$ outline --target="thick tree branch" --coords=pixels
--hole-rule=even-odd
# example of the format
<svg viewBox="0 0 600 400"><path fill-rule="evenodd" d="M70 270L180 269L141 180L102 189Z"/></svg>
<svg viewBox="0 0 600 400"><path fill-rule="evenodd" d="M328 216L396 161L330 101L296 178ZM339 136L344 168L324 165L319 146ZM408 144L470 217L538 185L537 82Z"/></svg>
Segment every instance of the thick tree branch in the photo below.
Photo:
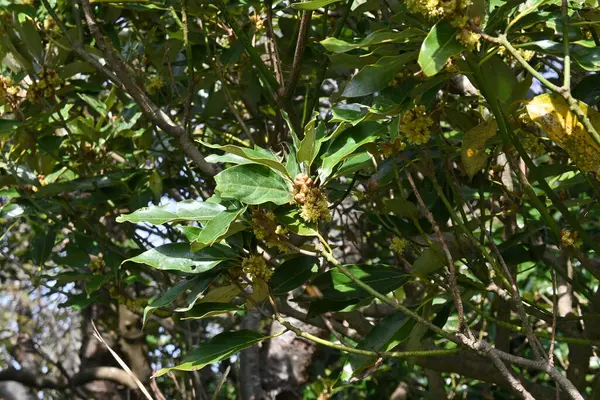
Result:
<svg viewBox="0 0 600 400"><path fill-rule="evenodd" d="M10 368L0 371L0 381L15 381L32 388L41 389L65 389L69 388L69 382L63 377L59 376L45 375L25 369L20 369ZM72 386L81 386L93 381L100 380L109 381L137 390L137 386L132 377L125 371L116 367L102 366L104 367L89 368L81 371L74 375L71 380Z"/></svg>

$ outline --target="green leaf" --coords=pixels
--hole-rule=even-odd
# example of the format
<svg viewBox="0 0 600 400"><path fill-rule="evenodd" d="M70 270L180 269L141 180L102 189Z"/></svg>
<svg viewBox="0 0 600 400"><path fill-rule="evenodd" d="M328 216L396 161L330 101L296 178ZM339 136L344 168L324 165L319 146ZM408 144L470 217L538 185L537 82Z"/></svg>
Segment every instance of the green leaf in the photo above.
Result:
<svg viewBox="0 0 600 400"><path fill-rule="evenodd" d="M182 363L174 367L164 368L157 372L156 377L163 375L171 370L190 371L199 370L210 364L220 361L233 355L244 349L252 346L270 337L261 335L260 333L250 330L241 330L234 332L228 332L222 333L203 343L200 346L193 349L182 359Z"/></svg>
<svg viewBox="0 0 600 400"><path fill-rule="evenodd" d="M17 127L23 124L21 123L23 122L13 120L1 119L0 117L0 137L6 136L10 135L15 132Z"/></svg>
<svg viewBox="0 0 600 400"><path fill-rule="evenodd" d="M384 205L386 212L392 212L398 216L410 219L414 219L419 217L419 212L416 206L412 203L403 198L400 197L392 199L384 199Z"/></svg>
<svg viewBox="0 0 600 400"><path fill-rule="evenodd" d="M257 147L255 149L247 148L231 145L215 145L201 141L202 144L207 147L224 151L246 159L254 163L266 166L274 170L279 172L284 176L289 177L286 168L277 157L275 154L268 150Z"/></svg>
<svg viewBox="0 0 600 400"><path fill-rule="evenodd" d="M466 172L470 178L471 178L485 166L488 158L488 154L485 151L487 140L496 135L497 125L495 119L490 119L467 131L464 136L461 148L461 159Z"/></svg>
<svg viewBox="0 0 600 400"><path fill-rule="evenodd" d="M24 43L27 50L36 61L40 64L42 64L43 56L43 48L42 41L36 28L31 20L27 19L20 24L19 28L20 36Z"/></svg>
<svg viewBox="0 0 600 400"><path fill-rule="evenodd" d="M236 166L226 169L214 177L217 184L216 190L219 191L223 198L232 198L238 200L243 203L255 205L270 202L280 205L288 203L293 200L293 190L291 182L280 175L268 167L261 165L248 164Z"/></svg>
<svg viewBox="0 0 600 400"><path fill-rule="evenodd" d="M336 165L352 154L362 146L367 143L373 142L386 131L386 126L373 122L366 122L347 129L335 139L326 153L323 159L321 169L319 175L321 182L325 182L332 172Z"/></svg>
<svg viewBox="0 0 600 400"><path fill-rule="evenodd" d="M400 32L384 29L379 30L372 33L360 41L355 43L351 43L332 37L327 38L320 43L325 47L325 49L333 53L343 53L360 48L367 48L371 46L388 43L404 43L422 40L426 35L424 31L414 28L408 28Z"/></svg>
<svg viewBox="0 0 600 400"><path fill-rule="evenodd" d="M410 326L409 334L413 326L411 318L402 313L397 312L386 317L379 323L373 327L367 335L356 347L358 349L374 351L387 351L389 344L399 332L406 331L405 327ZM341 380L348 383L355 377L374 365L377 361L378 357L372 357L352 354L347 358L340 376ZM395 346L400 342L395 341Z"/></svg>
<svg viewBox="0 0 600 400"><path fill-rule="evenodd" d="M304 221L300 216L300 214L297 208L289 209L283 208L279 208L275 210L275 214L278 222L279 222L292 232L300 236L318 236L317 224L311 223Z"/></svg>
<svg viewBox="0 0 600 400"><path fill-rule="evenodd" d="M195 284L196 280L203 279L200 277L196 277L188 280L182 280L173 286L168 289L167 291L156 298L147 306L145 308L143 312L143 325L145 325L150 315L157 309L168 305L181 295L188 289Z"/></svg>
<svg viewBox="0 0 600 400"><path fill-rule="evenodd" d="M237 311L239 308L237 305L228 303L207 303L209 302L199 304L194 307L181 318L181 320L191 320L207 318L213 316L233 311Z"/></svg>
<svg viewBox="0 0 600 400"><path fill-rule="evenodd" d="M446 265L446 260L444 256L441 248L437 247L429 247L421 253L421 254L413 264L412 274L424 278L436 271L442 268Z"/></svg>
<svg viewBox="0 0 600 400"><path fill-rule="evenodd" d="M188 273L201 273L210 270L225 261L235 258L236 254L226 246L218 245L195 252L191 252L189 244L185 243L171 243L148 250L137 256L124 261L125 262L129 261L144 264L156 269L163 270L173 270Z"/></svg>
<svg viewBox="0 0 600 400"><path fill-rule="evenodd" d="M311 0L313 1L301 2L291 4L291 7L298 10L313 11L317 10L331 4L338 2L343 0Z"/></svg>
<svg viewBox="0 0 600 400"><path fill-rule="evenodd" d="M493 77L493 79L489 79L487 87L492 91L493 95L503 103L509 103L512 99L513 90L518 84L517 78L511 68L504 62L500 56L494 55L483 64L481 66L481 70L485 77L486 76Z"/></svg>
<svg viewBox="0 0 600 400"><path fill-rule="evenodd" d="M236 297L240 292L240 286L233 284L230 285L217 287L212 289L203 297L198 302L199 304L206 303L228 303Z"/></svg>
<svg viewBox="0 0 600 400"><path fill-rule="evenodd" d="M506 29L506 32L508 32L512 26L513 26L521 19L534 11L549 0L528 0L519 6L518 11L519 13L515 16Z"/></svg>
<svg viewBox="0 0 600 400"><path fill-rule="evenodd" d="M209 245L200 238L204 229L204 228L197 227L193 226L181 226L180 229L184 234L191 245L191 251L197 251ZM230 224L227 230L216 238L213 243L219 243L229 237L249 228L249 226L241 222L234 222Z"/></svg>
<svg viewBox="0 0 600 400"><path fill-rule="evenodd" d="M297 160L299 163L304 162L308 171L310 171L310 167L314 159L318 153L321 146L321 142L317 140L316 127L317 119L315 114L315 117L307 123L304 133L304 137L301 142L297 154Z"/></svg>
<svg viewBox="0 0 600 400"><path fill-rule="evenodd" d="M284 295L300 286L310 279L319 266L319 258L303 255L285 261L275 269L270 281L271 290L274 295Z"/></svg>
<svg viewBox="0 0 600 400"><path fill-rule="evenodd" d="M42 267L49 257L53 249L56 237L56 232L54 229L50 229L48 233L37 235L33 240L33 245L31 250L31 254L32 260L34 264Z"/></svg>
<svg viewBox="0 0 600 400"><path fill-rule="evenodd" d="M130 214L122 215L115 220L118 222L124 222L139 223L143 222L155 225L160 225L168 222L191 221L209 221L222 213L226 208L220 204L210 203L194 200L185 200L174 204L168 204L161 206L156 206L141 208Z"/></svg>
<svg viewBox="0 0 600 400"><path fill-rule="evenodd" d="M442 70L450 57L460 54L463 49L462 45L456 40L456 28L452 26L450 21L444 19L437 23L428 34L422 45L419 53L418 62L426 76L433 76Z"/></svg>
<svg viewBox="0 0 600 400"><path fill-rule="evenodd" d="M186 296L185 303L186 305L175 309L174 312L186 312L192 309L199 300L201 299L204 292L209 286L214 279L215 275L209 272L208 274L202 274L202 278L195 280L195 284L192 285L189 290L189 294Z"/></svg>
<svg viewBox="0 0 600 400"><path fill-rule="evenodd" d="M366 66L358 72L346 86L342 94L343 97L359 97L368 95L378 91L386 87L396 74L406 67L406 64L412 61L416 58L416 52L409 52L396 56L385 56L379 59L376 64Z"/></svg>
<svg viewBox="0 0 600 400"><path fill-rule="evenodd" d="M217 242L221 236L227 233L232 223L237 220L238 217L245 212L247 207L240 208L242 209L231 211L225 211L221 213L214 218L208 221L206 225L198 235L194 238L194 242L198 242L200 244L210 246Z"/></svg>

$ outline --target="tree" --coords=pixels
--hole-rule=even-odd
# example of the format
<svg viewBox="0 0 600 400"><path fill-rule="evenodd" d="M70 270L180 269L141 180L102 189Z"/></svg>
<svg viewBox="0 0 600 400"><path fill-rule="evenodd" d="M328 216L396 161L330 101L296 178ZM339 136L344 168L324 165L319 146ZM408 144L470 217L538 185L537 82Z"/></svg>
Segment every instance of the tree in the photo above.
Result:
<svg viewBox="0 0 600 400"><path fill-rule="evenodd" d="M598 8L595 1L494 0L366 1L311 0L306 2L163 0L21 0L1 0L0 161L0 277L3 287L1 395L11 399L37 394L45 398L319 398L557 398L581 399L600 395L595 353L600 341L599 235L600 153Z"/></svg>

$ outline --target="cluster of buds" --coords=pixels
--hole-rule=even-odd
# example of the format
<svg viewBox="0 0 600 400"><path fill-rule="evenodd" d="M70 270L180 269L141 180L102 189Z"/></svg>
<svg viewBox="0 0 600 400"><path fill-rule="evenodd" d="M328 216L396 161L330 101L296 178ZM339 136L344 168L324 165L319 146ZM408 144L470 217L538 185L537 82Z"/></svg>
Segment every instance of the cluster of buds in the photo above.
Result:
<svg viewBox="0 0 600 400"><path fill-rule="evenodd" d="M138 312L144 307L148 304L147 299L142 298L132 299L122 293L114 283L110 283L108 290L109 294L112 299L125 306L132 312Z"/></svg>
<svg viewBox="0 0 600 400"><path fill-rule="evenodd" d="M520 136L520 142L527 152L535 157L539 157L545 154L546 151L544 145L538 136L531 132L523 130Z"/></svg>
<svg viewBox="0 0 600 400"><path fill-rule="evenodd" d="M401 255L408 246L409 243L407 239L404 238L394 237L391 242L390 249L394 251L397 254Z"/></svg>
<svg viewBox="0 0 600 400"><path fill-rule="evenodd" d="M579 246L577 239L578 239L578 235L577 232L573 232L566 230L562 230L560 239L563 247L571 247L578 248Z"/></svg>
<svg viewBox="0 0 600 400"><path fill-rule="evenodd" d="M393 139L389 142L384 142L381 144L381 148L384 158L388 158L392 155L397 155L406 148L406 144L401 136Z"/></svg>
<svg viewBox="0 0 600 400"><path fill-rule="evenodd" d="M308 222L317 222L324 219L326 221L331 219L331 214L328 205L327 197L325 195L318 187L314 185L314 181L307 174L298 174L294 180L294 198L300 206L301 210L300 214L303 219Z"/></svg>
<svg viewBox="0 0 600 400"><path fill-rule="evenodd" d="M13 81L9 77L1 76L0 74L0 103L4 103L10 107L10 109L14 109L18 106L19 100L18 94L19 92L19 87L15 85Z"/></svg>
<svg viewBox="0 0 600 400"><path fill-rule="evenodd" d="M256 254L247 257L242 260L241 266L243 273L249 275L252 280L260 279L266 282L270 280L273 273L272 269L267 265L265 260L263 256Z"/></svg>
<svg viewBox="0 0 600 400"><path fill-rule="evenodd" d="M263 18L261 18L260 14L256 13L248 17L250 20L255 27L257 32L258 31L261 30L264 26L264 22Z"/></svg>
<svg viewBox="0 0 600 400"><path fill-rule="evenodd" d="M27 98L31 101L38 101L44 98L48 98L53 96L57 88L62 85L62 81L57 72L51 69L42 69L38 74L38 80L33 82L29 87L27 93Z"/></svg>
<svg viewBox="0 0 600 400"><path fill-rule="evenodd" d="M90 260L89 265L90 271L94 274L100 274L104 270L105 264L103 258L95 256L90 256Z"/></svg>
<svg viewBox="0 0 600 400"><path fill-rule="evenodd" d="M275 214L271 211L267 211L259 208L252 209L252 222L254 233L257 239L263 241L268 247L275 248L284 253L290 252L289 247L285 244L287 240L286 234L288 230L283 226L277 223Z"/></svg>
<svg viewBox="0 0 600 400"><path fill-rule="evenodd" d="M429 141L431 133L430 129L433 125L433 121L427 114L425 107L426 106L420 105L406 112L401 119L398 127L400 132L404 134L408 143L417 145L426 143Z"/></svg>
<svg viewBox="0 0 600 400"><path fill-rule="evenodd" d="M159 92L163 87L164 86L164 82L160 76L158 75L151 75L148 79L146 86L146 89L147 93L151 94L155 94Z"/></svg>
<svg viewBox="0 0 600 400"><path fill-rule="evenodd" d="M460 29L457 35L457 40L463 44L467 49L471 50L477 47L480 39L480 35L470 30L468 26L468 17L467 13L468 9L472 4L473 0L407 0L406 5L409 11L421 14L431 19L435 19L444 18L452 21L452 25Z"/></svg>

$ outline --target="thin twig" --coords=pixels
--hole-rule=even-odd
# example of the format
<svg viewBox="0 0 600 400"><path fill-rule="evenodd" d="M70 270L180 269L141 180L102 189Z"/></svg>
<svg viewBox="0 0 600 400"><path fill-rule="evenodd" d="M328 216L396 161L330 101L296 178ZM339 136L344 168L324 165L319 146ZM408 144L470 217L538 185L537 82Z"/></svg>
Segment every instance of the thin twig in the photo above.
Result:
<svg viewBox="0 0 600 400"><path fill-rule="evenodd" d="M464 309L460 295L456 275L456 270L453 258L439 227L432 214L427 207L422 198L410 173L407 171L407 178L419 203L421 206L426 217L432 226L439 240L448 263L449 273L450 271L449 279L450 287L457 311L458 316L459 330L468 332L468 328L465 324L464 319Z"/></svg>
<svg viewBox="0 0 600 400"><path fill-rule="evenodd" d="M312 16L312 11L303 11L300 24L291 72L285 86L282 86L279 91L279 95L284 98L288 97L292 95L299 77L302 59L306 45L308 30Z"/></svg>

